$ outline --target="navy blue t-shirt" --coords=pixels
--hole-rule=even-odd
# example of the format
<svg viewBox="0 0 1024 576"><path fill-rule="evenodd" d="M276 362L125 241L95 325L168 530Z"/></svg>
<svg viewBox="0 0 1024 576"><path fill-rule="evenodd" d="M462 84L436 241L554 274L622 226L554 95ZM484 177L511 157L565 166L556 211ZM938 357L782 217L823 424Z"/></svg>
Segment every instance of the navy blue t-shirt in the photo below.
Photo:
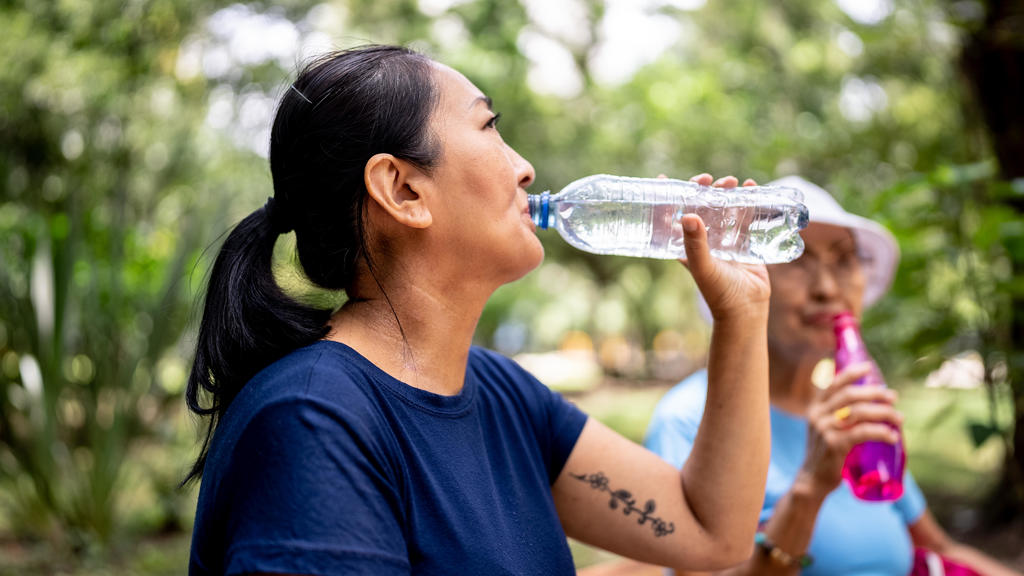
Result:
<svg viewBox="0 0 1024 576"><path fill-rule="evenodd" d="M292 353L264 370L244 387L218 425L206 463L197 508L190 563L190 575L253 573L415 575L456 574L574 574L573 562L549 489L569 456L587 417L508 358L476 347L470 351L464 387L458 396L442 396L417 389L394 379L347 346L331 341L322 341Z"/></svg>

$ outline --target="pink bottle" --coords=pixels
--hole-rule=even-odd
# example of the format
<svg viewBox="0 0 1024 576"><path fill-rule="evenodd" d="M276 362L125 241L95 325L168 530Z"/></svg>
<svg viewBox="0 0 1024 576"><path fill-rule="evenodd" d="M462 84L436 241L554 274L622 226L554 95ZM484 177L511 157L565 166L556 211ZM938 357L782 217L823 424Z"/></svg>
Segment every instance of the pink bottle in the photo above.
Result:
<svg viewBox="0 0 1024 576"><path fill-rule="evenodd" d="M876 501L896 501L903 493L902 481L906 458L902 438L895 444L871 441L854 446L845 459L842 475L849 483L855 496L863 500ZM871 371L853 385L870 385L885 386L884 380L867 350L861 337L856 319L847 311L834 317L834 327L836 340L835 368L837 373L850 365L867 362L872 365Z"/></svg>

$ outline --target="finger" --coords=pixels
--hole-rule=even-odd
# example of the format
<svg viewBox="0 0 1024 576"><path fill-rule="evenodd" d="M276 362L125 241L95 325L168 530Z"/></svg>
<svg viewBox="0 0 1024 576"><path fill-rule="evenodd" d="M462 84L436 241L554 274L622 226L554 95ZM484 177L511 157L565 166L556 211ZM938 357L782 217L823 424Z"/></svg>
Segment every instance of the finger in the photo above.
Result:
<svg viewBox="0 0 1024 576"><path fill-rule="evenodd" d="M720 178L713 183L712 186L726 188L735 188L738 184L738 179L732 175Z"/></svg>
<svg viewBox="0 0 1024 576"><path fill-rule="evenodd" d="M845 387L862 378L868 374L872 367L870 363L865 362L852 365L840 371L835 377L831 385L824 389L819 397L819 401L823 402L827 401Z"/></svg>
<svg viewBox="0 0 1024 576"><path fill-rule="evenodd" d="M744 187L753 186L757 186L757 184L755 180L749 178L745 180L744 179L743 185Z"/></svg>
<svg viewBox="0 0 1024 576"><path fill-rule="evenodd" d="M882 403L871 403L859 402L840 407L832 413L833 417L829 422L831 426L840 429L849 429L863 422L884 423L899 428L903 422L903 414L890 405Z"/></svg>
<svg viewBox="0 0 1024 576"><path fill-rule="evenodd" d="M659 173L657 177L657 179L667 179L667 176L663 173Z"/></svg>
<svg viewBox="0 0 1024 576"><path fill-rule="evenodd" d="M701 174L691 177L690 181L694 182L703 186L709 186L712 184L713 178L710 174L706 173L701 173Z"/></svg>
<svg viewBox="0 0 1024 576"><path fill-rule="evenodd" d="M832 413L844 407L859 403L877 403L890 406L896 401L897 394L889 389L878 386L850 386L838 392L826 401L819 404L819 408L823 414Z"/></svg>
<svg viewBox="0 0 1024 576"><path fill-rule="evenodd" d="M713 265L707 242L707 231L701 218L695 214L685 214L682 219L682 223L684 234L684 244L686 255L685 265L689 268L699 287L701 282L707 275Z"/></svg>
<svg viewBox="0 0 1024 576"><path fill-rule="evenodd" d="M887 424L865 422L857 425L843 432L839 433L838 437L850 447L869 441L874 441L894 444L900 440L900 433Z"/></svg>

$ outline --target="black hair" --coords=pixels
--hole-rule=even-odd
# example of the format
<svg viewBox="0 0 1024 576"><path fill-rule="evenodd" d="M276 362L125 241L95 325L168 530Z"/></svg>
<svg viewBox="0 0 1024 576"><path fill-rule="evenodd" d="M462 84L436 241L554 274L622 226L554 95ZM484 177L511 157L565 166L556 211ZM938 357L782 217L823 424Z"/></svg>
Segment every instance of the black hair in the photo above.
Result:
<svg viewBox="0 0 1024 576"><path fill-rule="evenodd" d="M243 219L226 238L211 269L193 364L185 395L189 409L208 420L200 453L182 484L201 478L215 426L244 385L262 369L292 351L326 336L331 311L307 306L287 296L274 280L272 263L275 242L280 234L294 229L299 261L307 277L315 284L329 290L351 289L362 264L379 285L365 237L365 164L374 154L389 153L428 171L441 155L427 124L439 98L428 57L402 47L373 45L327 54L308 64L281 96L271 134L270 161L275 196L264 206Z"/></svg>

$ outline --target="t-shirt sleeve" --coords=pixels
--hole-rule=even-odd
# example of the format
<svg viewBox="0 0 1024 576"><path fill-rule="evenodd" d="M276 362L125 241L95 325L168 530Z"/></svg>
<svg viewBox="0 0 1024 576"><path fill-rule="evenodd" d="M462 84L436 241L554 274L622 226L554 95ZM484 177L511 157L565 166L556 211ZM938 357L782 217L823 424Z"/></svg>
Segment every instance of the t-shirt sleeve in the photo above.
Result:
<svg viewBox="0 0 1024 576"><path fill-rule="evenodd" d="M905 523L909 526L914 524L919 520L926 510L927 504L924 496L911 473L908 470L904 475L903 483L904 487L904 493L894 504L896 510L900 513Z"/></svg>
<svg viewBox="0 0 1024 576"><path fill-rule="evenodd" d="M570 455L582 431L588 416L576 406L568 401L560 394L544 386L538 382L542 388L547 407L549 438L549 450L547 466L549 478L549 483L554 484Z"/></svg>
<svg viewBox="0 0 1024 576"><path fill-rule="evenodd" d="M401 523L399 497L371 436L358 419L339 412L338 408L307 399L291 399L265 407L250 421L231 454L231 462L218 489L218 499L224 499L228 516L224 567L226 574L254 573L407 575L410 571Z"/></svg>
<svg viewBox="0 0 1024 576"><path fill-rule="evenodd" d="M512 384L516 395L525 407L534 435L538 442L541 452L540 456L547 471L549 484L554 484L576 444L588 417L584 412L557 392L542 383L532 374L513 360L491 351L480 348L475 348L481 360L485 361Z"/></svg>

